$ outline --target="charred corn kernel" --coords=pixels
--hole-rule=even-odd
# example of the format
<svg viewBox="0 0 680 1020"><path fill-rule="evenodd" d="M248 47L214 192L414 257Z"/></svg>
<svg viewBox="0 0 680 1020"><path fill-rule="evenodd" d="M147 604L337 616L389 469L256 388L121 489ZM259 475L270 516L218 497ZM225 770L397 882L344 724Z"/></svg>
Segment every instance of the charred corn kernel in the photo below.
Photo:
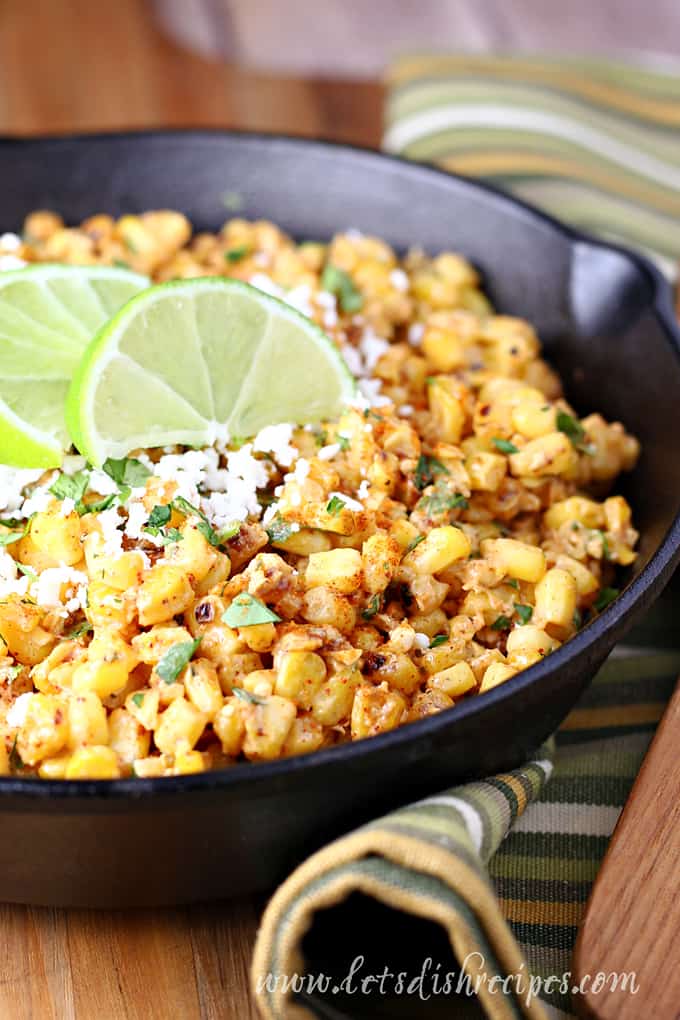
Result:
<svg viewBox="0 0 680 1020"><path fill-rule="evenodd" d="M189 580L184 570L176 566L159 563L148 570L137 593L137 605L140 624L144 626L165 622L187 609L193 600L194 594Z"/></svg>
<svg viewBox="0 0 680 1020"><path fill-rule="evenodd" d="M66 515L61 514L61 504L42 512L36 513L31 522L30 536L37 549L55 560L68 566L73 566L83 559L83 550L81 544L81 533L80 516L74 511Z"/></svg>
<svg viewBox="0 0 680 1020"><path fill-rule="evenodd" d="M462 529L449 525L432 529L421 542L404 557L403 564L419 574L435 574L445 569L457 560L467 557L471 550L470 540Z"/></svg>
<svg viewBox="0 0 680 1020"><path fill-rule="evenodd" d="M497 491L507 472L507 459L500 454L483 451L479 451L467 457L465 463L472 490L476 490L493 492Z"/></svg>
<svg viewBox="0 0 680 1020"><path fill-rule="evenodd" d="M150 731L154 730L157 724L159 705L159 691L155 688L143 688L129 694L126 699L125 706L129 714L139 722L141 726Z"/></svg>
<svg viewBox="0 0 680 1020"><path fill-rule="evenodd" d="M236 686L241 688L257 697L264 698L268 697L273 693L276 680L276 670L272 669L257 669L247 674L240 679Z"/></svg>
<svg viewBox="0 0 680 1020"><path fill-rule="evenodd" d="M332 548L332 541L329 534L308 528L302 528L298 531L293 533L284 541L271 542L273 546L298 555L308 556L314 553L325 552Z"/></svg>
<svg viewBox="0 0 680 1020"><path fill-rule="evenodd" d="M274 690L276 694L295 702L300 708L309 709L317 692L325 680L327 671L325 662L320 656L313 652L299 651L288 651L282 656L278 668Z"/></svg>
<svg viewBox="0 0 680 1020"><path fill-rule="evenodd" d="M125 629L133 619L135 609L133 601L128 598L128 593L120 591L95 578L88 583L86 615L94 627Z"/></svg>
<svg viewBox="0 0 680 1020"><path fill-rule="evenodd" d="M22 762L28 765L34 765L46 758L54 756L64 748L68 739L68 727L67 714L63 702L51 695L33 694L28 702L24 721L17 734L16 747Z"/></svg>
<svg viewBox="0 0 680 1020"><path fill-rule="evenodd" d="M311 588L321 586L326 586L336 592L350 594L358 590L361 585L362 573L362 561L361 554L355 549L334 549L327 552L315 553L310 556L305 576L307 586Z"/></svg>
<svg viewBox="0 0 680 1020"><path fill-rule="evenodd" d="M193 523L186 523L181 529L182 541L171 543L167 548L165 556L167 563L180 568L188 575L193 582L198 582L204 579L214 566L219 554Z"/></svg>
<svg viewBox="0 0 680 1020"><path fill-rule="evenodd" d="M557 530L565 523L578 522L589 528L597 529L603 527L605 523L605 513L602 505L590 499L580 496L574 496L552 504L543 516L546 527Z"/></svg>
<svg viewBox="0 0 680 1020"><path fill-rule="evenodd" d="M404 518L400 518L390 525L390 535L398 544L402 552L406 551L411 543L418 537L419 533L417 528L409 521Z"/></svg>
<svg viewBox="0 0 680 1020"><path fill-rule="evenodd" d="M262 660L258 653L250 652L233 653L223 664L215 663L221 687L225 695L231 694L233 686L242 686L245 677L261 669L263 665Z"/></svg>
<svg viewBox="0 0 680 1020"><path fill-rule="evenodd" d="M543 624L554 624L562 628L572 628L574 613L576 608L577 588L576 582L571 573L563 569L553 568L548 571L536 586L534 592L536 622Z"/></svg>
<svg viewBox="0 0 680 1020"><path fill-rule="evenodd" d="M119 762L129 765L138 758L143 758L148 755L150 747L150 734L130 712L122 708L115 708L108 719L109 731L108 744L118 757Z"/></svg>
<svg viewBox="0 0 680 1020"><path fill-rule="evenodd" d="M77 694L91 692L95 693L99 698L103 699L123 689L127 683L129 672L124 663L120 661L110 661L96 660L83 662L75 670L72 676L72 689Z"/></svg>
<svg viewBox="0 0 680 1020"><path fill-rule="evenodd" d="M384 591L391 582L398 567L402 554L401 549L397 541L385 532L376 532L363 543L362 550L363 580L364 587L371 593L378 593Z"/></svg>
<svg viewBox="0 0 680 1020"><path fill-rule="evenodd" d="M32 666L42 661L50 653L58 638L41 625L45 622L45 613L41 608L17 597L10 597L0 603L0 635L12 656L21 664Z"/></svg>
<svg viewBox="0 0 680 1020"><path fill-rule="evenodd" d="M540 660L559 646L560 642L551 637L547 632L537 625L529 624L523 626L515 627L509 634L507 640L507 656L513 666L517 668L524 668Z"/></svg>
<svg viewBox="0 0 680 1020"><path fill-rule="evenodd" d="M448 641L431 648L424 650L419 660L420 666L424 669L427 674L432 675L445 669L453 665L460 660L461 656L460 648Z"/></svg>
<svg viewBox="0 0 680 1020"><path fill-rule="evenodd" d="M243 640L247 647L256 652L266 652L270 651L276 639L276 629L274 623L267 623L257 624L239 629L239 635Z"/></svg>
<svg viewBox="0 0 680 1020"><path fill-rule="evenodd" d="M4 742L0 742L0 775L6 775L10 774L9 756Z"/></svg>
<svg viewBox="0 0 680 1020"><path fill-rule="evenodd" d="M492 662L485 670L481 682L479 692L481 694L501 684L513 676L517 674L517 669L512 666L502 662Z"/></svg>
<svg viewBox="0 0 680 1020"><path fill-rule="evenodd" d="M45 759L39 764L38 773L41 778L50 779L62 779L66 778L66 769L71 757L71 752L56 755L55 757Z"/></svg>
<svg viewBox="0 0 680 1020"><path fill-rule="evenodd" d="M594 593L599 587L599 581L591 571L583 564L577 560L565 555L561 555L557 557L555 566L570 573L575 582L578 595L580 597Z"/></svg>
<svg viewBox="0 0 680 1020"><path fill-rule="evenodd" d="M300 716L294 719L280 752L283 757L309 753L320 748L324 741L324 731L320 723L313 716Z"/></svg>
<svg viewBox="0 0 680 1020"><path fill-rule="evenodd" d="M416 632L425 634L432 639L435 635L446 634L448 630L448 618L442 610L438 609L430 613L413 615L409 617L409 622Z"/></svg>
<svg viewBox="0 0 680 1020"><path fill-rule="evenodd" d="M215 667L208 659L199 658L188 665L182 676L187 696L192 704L211 720L223 705L223 695Z"/></svg>
<svg viewBox="0 0 680 1020"><path fill-rule="evenodd" d="M200 596L208 594L215 587L224 583L229 577L231 568L231 564L228 555L216 551L216 558L211 568L208 572L201 580L194 583L194 590L196 595Z"/></svg>
<svg viewBox="0 0 680 1020"><path fill-rule="evenodd" d="M436 689L429 689L417 693L414 698L408 713L408 721L417 721L417 720L439 712L454 705L453 699L440 690Z"/></svg>
<svg viewBox="0 0 680 1020"><path fill-rule="evenodd" d="M67 665L71 668L68 677L76 667L78 661L84 657L86 651L75 641L61 641L53 649L48 656L31 669L31 679L35 687L44 694L58 694L63 686L70 686L70 679L65 683L60 683L61 677L55 674L62 666Z"/></svg>
<svg viewBox="0 0 680 1020"><path fill-rule="evenodd" d="M193 636L186 628L172 624L167 626L160 625L154 626L148 631L143 632L132 638L131 645L139 661L146 664L155 665L173 645L190 641Z"/></svg>
<svg viewBox="0 0 680 1020"><path fill-rule="evenodd" d="M99 697L92 690L79 694L73 695L68 701L68 726L69 730L68 745L72 750L84 745L106 745L109 741L109 735L106 711Z"/></svg>
<svg viewBox="0 0 680 1020"><path fill-rule="evenodd" d="M206 763L203 756L200 751L185 749L179 751L175 754L174 767L174 771L178 774L194 774L206 771Z"/></svg>
<svg viewBox="0 0 680 1020"><path fill-rule="evenodd" d="M392 730L399 725L407 707L406 698L398 691L390 690L386 684L376 687L370 684L361 684L356 690L353 702L351 716L351 733L353 739L360 739Z"/></svg>
<svg viewBox="0 0 680 1020"><path fill-rule="evenodd" d="M465 420L465 413L461 402L447 384L447 379L436 376L428 386L428 402L437 436L442 442L457 444L460 440Z"/></svg>
<svg viewBox="0 0 680 1020"><path fill-rule="evenodd" d="M269 760L279 757L296 715L295 705L289 700L273 694L261 704L246 705L245 718L245 734L243 744L243 752L249 760Z"/></svg>
<svg viewBox="0 0 680 1020"><path fill-rule="evenodd" d="M236 757L240 752L245 734L245 726L241 709L237 698L233 697L226 701L213 720L213 729L221 743L223 752L230 757Z"/></svg>
<svg viewBox="0 0 680 1020"><path fill-rule="evenodd" d="M115 779L120 777L120 769L116 753L108 746L88 746L80 748L73 753L66 767L65 778L70 780L77 779Z"/></svg>
<svg viewBox="0 0 680 1020"><path fill-rule="evenodd" d="M193 748L203 732L207 721L206 716L188 701L179 698L172 701L168 707L161 715L154 733L154 742L161 752L168 754L174 754L178 744L185 744L189 749Z"/></svg>
<svg viewBox="0 0 680 1020"><path fill-rule="evenodd" d="M631 522L631 510L626 500L620 496L606 498L603 505L603 511L607 530L614 532L618 532L630 526Z"/></svg>
<svg viewBox="0 0 680 1020"><path fill-rule="evenodd" d="M367 657L367 667L372 673L373 678L378 681L383 680L387 681L390 687L408 695L412 694L420 684L422 679L418 669L407 654L387 652L379 649L374 657Z"/></svg>
<svg viewBox="0 0 680 1020"><path fill-rule="evenodd" d="M96 560L95 572L102 582L117 591L125 591L139 585L144 571L144 559L140 551L131 550L122 553L115 557L101 557Z"/></svg>
<svg viewBox="0 0 680 1020"><path fill-rule="evenodd" d="M513 430L528 439L535 439L556 431L556 409L545 402L545 398L538 390L539 402L522 402L513 407L511 414L511 419Z"/></svg>
<svg viewBox="0 0 680 1020"><path fill-rule="evenodd" d="M311 707L312 714L316 720L324 726L329 727L335 726L350 715L356 689L362 681L361 671L355 666L351 666L339 670L334 674L328 677L313 697Z"/></svg>
<svg viewBox="0 0 680 1020"><path fill-rule="evenodd" d="M441 691L453 699L460 697L475 687L477 682L474 672L467 662L461 661L431 675L427 683L429 688Z"/></svg>
<svg viewBox="0 0 680 1020"><path fill-rule="evenodd" d="M232 656L246 651L246 646L238 631L231 628L223 622L217 622L198 627L192 632L196 637L201 635L201 655L208 658L215 663L218 667L226 664Z"/></svg>
<svg viewBox="0 0 680 1020"><path fill-rule="evenodd" d="M462 339L454 330L435 327L427 327L423 336L421 347L423 352L432 366L437 372L448 373L466 364L465 349Z"/></svg>
<svg viewBox="0 0 680 1020"><path fill-rule="evenodd" d="M481 544L482 552L491 565L495 566L505 574L516 579L534 583L538 582L546 571L545 555L540 548L518 540L506 538L484 539Z"/></svg>
<svg viewBox="0 0 680 1020"><path fill-rule="evenodd" d="M354 607L347 597L340 594L328 587L315 587L305 593L301 610L302 617L311 624L333 626L342 633L349 633L354 629L357 619L357 614Z"/></svg>
<svg viewBox="0 0 680 1020"><path fill-rule="evenodd" d="M516 476L532 478L566 474L575 467L578 461L578 456L569 438L563 432L554 432L530 441L518 452L511 454L509 458L511 473Z"/></svg>
<svg viewBox="0 0 680 1020"><path fill-rule="evenodd" d="M419 611L423 613L429 613L439 608L445 600L449 590L449 585L438 581L434 577L427 575L415 575L409 582L409 589Z"/></svg>

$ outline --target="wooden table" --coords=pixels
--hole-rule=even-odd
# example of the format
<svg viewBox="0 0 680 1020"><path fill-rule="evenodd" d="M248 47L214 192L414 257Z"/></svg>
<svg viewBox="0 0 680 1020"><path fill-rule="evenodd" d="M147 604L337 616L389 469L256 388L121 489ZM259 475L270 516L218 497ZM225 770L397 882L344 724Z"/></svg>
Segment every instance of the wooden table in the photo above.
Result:
<svg viewBox="0 0 680 1020"><path fill-rule="evenodd" d="M39 0L4 0L0 8L0 133L53 133L161 126L213 126L289 132L375 145L379 142L382 95L378 84L272 78L203 61L178 50L157 33L143 0ZM263 898L173 910L145 910L133 913L105 913L0 906L0 1019L5 1020L218 1020L247 1020L256 1016L248 991L249 960Z"/></svg>

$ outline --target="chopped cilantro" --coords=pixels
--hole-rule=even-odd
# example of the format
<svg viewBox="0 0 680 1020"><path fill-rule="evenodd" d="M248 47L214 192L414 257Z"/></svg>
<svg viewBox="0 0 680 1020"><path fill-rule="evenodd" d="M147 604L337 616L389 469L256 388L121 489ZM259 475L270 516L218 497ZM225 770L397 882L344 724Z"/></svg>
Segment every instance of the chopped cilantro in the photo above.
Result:
<svg viewBox="0 0 680 1020"><path fill-rule="evenodd" d="M603 556L607 561L612 559L611 549L606 535L604 532L600 532L602 541L602 550Z"/></svg>
<svg viewBox="0 0 680 1020"><path fill-rule="evenodd" d="M9 762L10 766L13 771L21 771L24 767L24 763L17 749L17 736L15 736L12 748L11 749L9 757Z"/></svg>
<svg viewBox="0 0 680 1020"><path fill-rule="evenodd" d="M28 576L31 582L37 580L37 575L31 568L20 562L16 560L16 566L19 571L22 575Z"/></svg>
<svg viewBox="0 0 680 1020"><path fill-rule="evenodd" d="M269 522L266 529L269 539L271 543L283 543L288 540L293 533L293 526L283 518L280 513L276 513L274 517Z"/></svg>
<svg viewBox="0 0 680 1020"><path fill-rule="evenodd" d="M524 625L528 624L532 617L533 613L533 607L530 605L514 603L515 610L520 619L521 624Z"/></svg>
<svg viewBox="0 0 680 1020"><path fill-rule="evenodd" d="M133 703L134 703L136 707L141 708L143 704L144 700L144 693L137 693L133 694L131 699Z"/></svg>
<svg viewBox="0 0 680 1020"><path fill-rule="evenodd" d="M227 250L224 254L224 257L227 262L233 263L238 262L244 258L249 252L249 247L246 245L242 245Z"/></svg>
<svg viewBox="0 0 680 1020"><path fill-rule="evenodd" d="M233 628L247 627L270 622L280 622L281 618L266 606L264 602L244 591L235 598L222 616L222 620L229 626Z"/></svg>
<svg viewBox="0 0 680 1020"><path fill-rule="evenodd" d="M239 533L241 526L240 522L235 522L226 528L222 532L218 532L213 528L208 519L201 509L196 507L183 497L175 497L171 506L186 516L197 516L199 519L196 525L197 529L212 546L219 547Z"/></svg>
<svg viewBox="0 0 680 1020"><path fill-rule="evenodd" d="M83 496L88 489L90 473L85 470L81 470L72 475L60 474L50 487L49 491L60 500L71 499L77 504L81 502Z"/></svg>
<svg viewBox="0 0 680 1020"><path fill-rule="evenodd" d="M513 454L519 452L519 448L515 444L508 440L497 437L493 437L492 442L500 452L507 454Z"/></svg>
<svg viewBox="0 0 680 1020"><path fill-rule="evenodd" d="M469 505L467 499L460 493L455 493L450 490L445 478L441 477L436 480L432 491L422 496L416 507L431 515L437 515L457 509L466 509Z"/></svg>
<svg viewBox="0 0 680 1020"><path fill-rule="evenodd" d="M447 642L448 638L448 634L441 633L436 635L431 639L429 647L432 649L437 647Z"/></svg>
<svg viewBox="0 0 680 1020"><path fill-rule="evenodd" d="M238 697L238 698L251 704L262 705L266 703L266 700L245 689L240 687L234 686L232 689L232 693Z"/></svg>
<svg viewBox="0 0 680 1020"><path fill-rule="evenodd" d="M497 618L491 625L492 629L497 630L504 630L508 629L512 626L512 622L509 617L501 613Z"/></svg>
<svg viewBox="0 0 680 1020"><path fill-rule="evenodd" d="M320 429L315 429L313 432L316 445L319 447L325 446L327 441L327 434L326 430Z"/></svg>
<svg viewBox="0 0 680 1020"><path fill-rule="evenodd" d="M125 487L134 488L143 486L147 478L151 475L151 471L140 461L136 458L123 458L119 459L107 458L102 467L103 471L121 488Z"/></svg>
<svg viewBox="0 0 680 1020"><path fill-rule="evenodd" d="M170 520L172 512L171 507L167 505L156 505L152 510L144 530L158 529L166 525Z"/></svg>
<svg viewBox="0 0 680 1020"><path fill-rule="evenodd" d="M599 612L603 610L620 595L619 589L611 587L603 587L600 591L596 599L593 604L593 607Z"/></svg>
<svg viewBox="0 0 680 1020"><path fill-rule="evenodd" d="M167 650L161 658L155 668L155 672L168 684L173 683L188 664L201 641L201 637L194 640L176 643Z"/></svg>
<svg viewBox="0 0 680 1020"><path fill-rule="evenodd" d="M129 270L131 268L128 262L120 258L113 258L113 265L116 267L125 269Z"/></svg>
<svg viewBox="0 0 680 1020"><path fill-rule="evenodd" d="M335 295L341 310L349 314L359 311L363 306L364 301L361 293L357 288L349 274L334 265L327 263L322 273L320 282L322 289Z"/></svg>
<svg viewBox="0 0 680 1020"><path fill-rule="evenodd" d="M326 512L332 516L337 516L346 505L344 501L339 496L333 496L326 505Z"/></svg>
<svg viewBox="0 0 680 1020"><path fill-rule="evenodd" d="M380 611L381 605L381 599L379 594L374 594L369 601L365 609L362 611L361 615L364 620L368 620L372 618Z"/></svg>
<svg viewBox="0 0 680 1020"><path fill-rule="evenodd" d="M507 585L517 590L519 589L519 583L517 579L513 578L507 578L505 582Z"/></svg>
<svg viewBox="0 0 680 1020"><path fill-rule="evenodd" d="M21 539L26 535L29 525L29 521L21 522L23 528L19 531L11 530L6 530L0 531L0 547L8 546ZM13 521L2 521L0 524L5 530L19 522Z"/></svg>
<svg viewBox="0 0 680 1020"><path fill-rule="evenodd" d="M348 450L350 446L350 437L338 433L336 438L342 452L344 452Z"/></svg>
<svg viewBox="0 0 680 1020"><path fill-rule="evenodd" d="M582 446L585 435L585 431L578 419L563 411L557 411L556 420L557 429L567 435L574 446L579 449Z"/></svg>
<svg viewBox="0 0 680 1020"><path fill-rule="evenodd" d="M70 639L77 639L84 635L93 631L93 625L88 621L84 621L73 627L65 636Z"/></svg>
<svg viewBox="0 0 680 1020"><path fill-rule="evenodd" d="M421 491L434 482L437 475L450 473L444 464L436 458L421 454L416 465L414 477L414 483L416 488Z"/></svg>
<svg viewBox="0 0 680 1020"><path fill-rule="evenodd" d="M406 549L406 553L408 553L418 546L421 542L425 540L425 535L417 535L408 545Z"/></svg>
<svg viewBox="0 0 680 1020"><path fill-rule="evenodd" d="M19 664L15 664L5 669L5 676L6 682L11 685L21 672L23 667Z"/></svg>
<svg viewBox="0 0 680 1020"><path fill-rule="evenodd" d="M91 513L96 513L101 512L110 508L117 498L115 494L109 494L100 500L86 503L82 501L76 504L76 508L80 516Z"/></svg>

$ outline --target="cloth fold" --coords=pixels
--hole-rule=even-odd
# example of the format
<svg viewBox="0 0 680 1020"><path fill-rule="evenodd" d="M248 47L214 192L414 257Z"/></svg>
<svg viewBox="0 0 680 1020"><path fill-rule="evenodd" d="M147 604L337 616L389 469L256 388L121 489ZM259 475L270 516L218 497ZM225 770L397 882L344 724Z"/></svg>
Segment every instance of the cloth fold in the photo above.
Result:
<svg viewBox="0 0 680 1020"><path fill-rule="evenodd" d="M675 622L679 598L666 594L624 647L616 649L547 748L518 770L441 792L395 812L333 842L304 862L274 894L263 917L250 972L254 997L265 1020L461 1017L542 1019L571 1017L571 953L588 894L615 824L680 671ZM389 73L385 148L411 158L435 161L447 168L484 177L580 227L648 251L673 278L680 250L680 66L650 67L594 59L441 55L417 55L399 60ZM452 982L434 991L431 972L428 998L392 983L387 989L370 981L351 997L341 973L324 989L314 968L319 955L345 962L370 956L368 943L388 938L393 928L414 962L428 952L424 918L443 932L455 972ZM361 899L393 910L371 928ZM478 989L474 1006L468 989ZM338 905L346 906L341 925Z"/></svg>

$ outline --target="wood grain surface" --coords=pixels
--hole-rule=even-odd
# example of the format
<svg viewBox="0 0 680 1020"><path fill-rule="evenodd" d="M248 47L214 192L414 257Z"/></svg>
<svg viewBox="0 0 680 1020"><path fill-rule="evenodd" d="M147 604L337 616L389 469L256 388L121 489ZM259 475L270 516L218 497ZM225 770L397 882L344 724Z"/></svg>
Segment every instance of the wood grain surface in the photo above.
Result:
<svg viewBox="0 0 680 1020"><path fill-rule="evenodd" d="M680 683L662 719L613 836L586 909L571 968L577 985L583 983L583 994L575 1001L580 1015L597 1020L641 1020L645 1017L667 1020L679 1017L680 979L678 940L680 933L680 899L677 892L680 875L680 771L678 767L678 744L680 737ZM587 978L599 973L635 976L638 992L631 994L631 984L606 985L598 992Z"/></svg>
<svg viewBox="0 0 680 1020"><path fill-rule="evenodd" d="M375 145L379 142L382 95L378 84L272 78L189 56L158 34L144 0L2 0L0 7L0 133L36 134L159 126L210 126L282 131ZM264 899L252 899L175 910L104 913L0 906L0 1020L249 1020L257 1015L249 998L247 978L251 949Z"/></svg>

